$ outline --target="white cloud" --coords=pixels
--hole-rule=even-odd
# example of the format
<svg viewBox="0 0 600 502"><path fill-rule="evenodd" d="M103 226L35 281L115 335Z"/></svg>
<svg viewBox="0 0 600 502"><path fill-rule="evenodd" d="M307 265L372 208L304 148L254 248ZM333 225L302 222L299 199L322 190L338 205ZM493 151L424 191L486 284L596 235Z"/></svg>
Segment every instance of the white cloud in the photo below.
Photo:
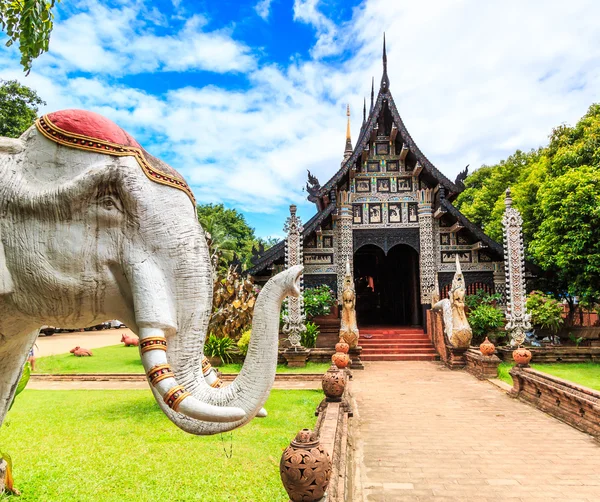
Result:
<svg viewBox="0 0 600 502"><path fill-rule="evenodd" d="M572 2L567 8L559 1L484 3L476 0L413 2L368 0L353 12L353 20L340 28L324 16L315 0L295 0L294 11L297 21L314 26L316 39L310 60L293 59L286 67L257 62L248 47L224 30L206 31L206 18L192 17L179 31L160 37L150 29L137 31L130 26L139 22L139 9L129 6L78 13L58 24L50 55L37 62L25 83L37 89L51 109L82 107L101 112L132 132L151 152L167 160L190 180L200 201L226 201L243 210L271 213L292 202L308 208L302 189L308 168L324 183L339 167L345 143L345 106L348 101L352 109L352 135L355 142L361 125L363 96L369 96L372 74L378 87L381 71L381 32L386 31L389 73L394 100L412 137L431 161L451 179L468 163L473 168L505 158L518 148L529 149L545 143L552 128L564 122L573 124L597 98L600 85L600 34L595 21L600 15L600 4L592 1ZM246 72L250 88L242 93L215 86L187 87L155 96L114 82L113 75L139 71L184 70L199 67L220 71ZM0 68L3 78L22 77L16 62L0 50ZM350 48L357 48L346 61L323 60L324 55L347 53ZM73 68L96 72L94 77L67 78ZM199 50L183 50L197 42Z"/></svg>
<svg viewBox="0 0 600 502"><path fill-rule="evenodd" d="M263 20L267 21L270 14L271 5L273 0L260 0L255 6L254 8L256 12Z"/></svg>
<svg viewBox="0 0 600 502"><path fill-rule="evenodd" d="M94 0L84 3L87 9L57 23L50 43L50 53L40 58L39 64L57 66L66 71L80 71L98 74L123 75L143 72L205 70L220 73L249 71L256 65L249 46L234 40L227 29L204 31L209 20L198 14L189 17L181 28L174 33L157 35L153 32L156 26L164 27L168 25L166 17L155 8L148 10L140 3L120 8L107 8Z"/></svg>
<svg viewBox="0 0 600 502"><path fill-rule="evenodd" d="M318 9L321 0L294 0L293 12L295 20L311 25L315 28L317 36L317 40L311 51L311 55L316 58L332 55L339 52L340 46L337 44L338 32L337 26Z"/></svg>

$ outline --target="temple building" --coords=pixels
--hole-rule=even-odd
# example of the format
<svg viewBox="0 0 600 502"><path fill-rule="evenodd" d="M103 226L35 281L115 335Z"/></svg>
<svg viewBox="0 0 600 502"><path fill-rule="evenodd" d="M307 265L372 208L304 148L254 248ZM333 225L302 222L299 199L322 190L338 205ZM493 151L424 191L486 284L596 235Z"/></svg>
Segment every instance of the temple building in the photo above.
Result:
<svg viewBox="0 0 600 502"><path fill-rule="evenodd" d="M307 288L326 283L340 296L347 259L353 272L357 297L356 306L359 325L372 325L423 326L435 292L446 295L456 269L455 260L457 255L464 275L468 294L479 290L504 293L505 285L503 247L485 234L482 229L468 220L452 203L463 188L464 172L453 182L438 170L419 149L401 118L391 93L384 38L383 53L383 73L377 97L372 86L369 114L365 101L362 126L356 145L352 147L349 112L345 148L341 166L323 186L309 171L308 199L316 205L316 214L303 225L304 284ZM281 241L257 257L250 272L260 283L284 267L285 241Z"/></svg>

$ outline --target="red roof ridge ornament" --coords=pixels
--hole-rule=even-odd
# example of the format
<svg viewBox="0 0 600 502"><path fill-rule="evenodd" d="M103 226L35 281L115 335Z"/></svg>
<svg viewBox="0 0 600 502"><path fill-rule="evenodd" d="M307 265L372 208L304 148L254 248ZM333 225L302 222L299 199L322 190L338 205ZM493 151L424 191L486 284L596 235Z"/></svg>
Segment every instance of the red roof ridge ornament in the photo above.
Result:
<svg viewBox="0 0 600 502"><path fill-rule="evenodd" d="M183 177L173 168L146 152L132 136L108 118L94 112L75 109L69 109L46 114L36 120L35 124L38 130L47 138L56 143L72 148L91 151L102 154L120 156L133 156L149 179L155 182L176 188L185 192L195 206L196 202L193 193Z"/></svg>

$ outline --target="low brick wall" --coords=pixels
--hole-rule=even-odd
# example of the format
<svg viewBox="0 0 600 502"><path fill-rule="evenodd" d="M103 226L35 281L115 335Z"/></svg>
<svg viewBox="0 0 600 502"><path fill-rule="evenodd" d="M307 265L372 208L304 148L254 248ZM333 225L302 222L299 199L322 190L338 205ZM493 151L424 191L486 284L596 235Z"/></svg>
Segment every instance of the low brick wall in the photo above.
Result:
<svg viewBox="0 0 600 502"><path fill-rule="evenodd" d="M531 362L536 363L554 363L559 362L563 363L596 362L600 362L600 347L569 347L561 346L559 347L527 347L532 354L532 358ZM497 355L504 361L508 362L512 362L512 353L514 349L510 347L497 347Z"/></svg>
<svg viewBox="0 0 600 502"><path fill-rule="evenodd" d="M349 466L347 461L348 455L348 423L353 414L349 404L351 380L347 377L345 390L341 402L328 402L324 399L318 407L315 413L318 417L315 431L318 435L322 446L328 452L332 462L332 469L330 481L327 491L327 502L344 502L346 498Z"/></svg>
<svg viewBox="0 0 600 502"><path fill-rule="evenodd" d="M590 434L600 440L600 392L579 385L535 370L531 368L525 368L514 366L510 372L513 378L513 387L509 393L513 397L518 398L529 403L547 413L586 433Z"/></svg>
<svg viewBox="0 0 600 502"><path fill-rule="evenodd" d="M339 341L340 319L336 317L316 317L312 321L319 326L320 333L317 338L316 348L334 348L336 343Z"/></svg>
<svg viewBox="0 0 600 502"><path fill-rule="evenodd" d="M497 378L498 374L498 367L501 361L496 355L485 356L477 349L471 348L466 353L466 362L467 360L466 370L481 380L493 378Z"/></svg>
<svg viewBox="0 0 600 502"><path fill-rule="evenodd" d="M443 328L442 312L429 309L427 312L427 333L436 351L446 366L451 369L463 369L467 363L465 355L467 349L458 349L454 348L447 343Z"/></svg>

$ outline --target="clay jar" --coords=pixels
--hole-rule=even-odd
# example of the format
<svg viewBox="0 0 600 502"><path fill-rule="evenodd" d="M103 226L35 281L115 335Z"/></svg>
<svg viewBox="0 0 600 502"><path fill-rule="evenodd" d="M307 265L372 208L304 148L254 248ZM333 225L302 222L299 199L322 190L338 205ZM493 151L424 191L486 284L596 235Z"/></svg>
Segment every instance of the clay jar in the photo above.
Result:
<svg viewBox="0 0 600 502"><path fill-rule="evenodd" d="M332 361L335 366L340 369L344 369L345 368L349 365L350 361L348 354L340 352L337 352L332 355Z"/></svg>
<svg viewBox="0 0 600 502"><path fill-rule="evenodd" d="M333 364L324 375L322 381L322 386L327 402L340 402L344 392L346 381L344 371L340 370Z"/></svg>
<svg viewBox="0 0 600 502"><path fill-rule="evenodd" d="M339 341L335 346L335 348L336 352L347 353L349 352L349 345L343 341Z"/></svg>
<svg viewBox="0 0 600 502"><path fill-rule="evenodd" d="M280 474L282 482L292 502L316 502L323 498L331 476L331 461L328 454L321 446L315 433L309 429L302 429L296 437L284 451L280 463Z"/></svg>
<svg viewBox="0 0 600 502"><path fill-rule="evenodd" d="M531 360L532 356L531 352L527 349L523 347L513 350L513 358L516 364L520 366L527 366Z"/></svg>
<svg viewBox="0 0 600 502"><path fill-rule="evenodd" d="M484 341L480 346L480 352L485 356L492 356L495 352L495 348L494 344L489 341L488 337L486 337Z"/></svg>

